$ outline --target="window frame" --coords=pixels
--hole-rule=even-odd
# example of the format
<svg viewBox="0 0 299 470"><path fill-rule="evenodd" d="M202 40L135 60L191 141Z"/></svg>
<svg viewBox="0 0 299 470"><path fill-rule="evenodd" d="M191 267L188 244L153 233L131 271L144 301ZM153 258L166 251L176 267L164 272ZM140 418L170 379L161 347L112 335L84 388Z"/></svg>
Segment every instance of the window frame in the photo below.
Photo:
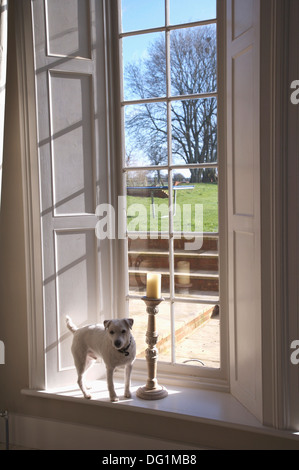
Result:
<svg viewBox="0 0 299 470"><path fill-rule="evenodd" d="M125 195L126 191L125 173L141 167L126 166L124 159L124 109L126 105L131 104L158 102L167 102L169 117L171 104L175 100L211 97L217 97L218 138L218 160L216 164L196 164L196 167L208 168L217 166L219 171L218 194L219 228L218 232L219 260L219 302L221 306L220 335L220 369L204 368L173 363L158 362L160 376L169 383L180 384L187 383L192 386L208 386L218 390L229 391L229 359L227 309L228 302L227 295L227 226L226 203L227 199L226 176L226 162L225 117L226 113L225 96L225 52L226 29L225 25L226 13L226 7L225 2L217 0L217 18L178 25L170 25L169 21L165 26L132 32L121 32L121 0L115 0L117 8L113 9L108 31L112 44L110 51L110 61L113 65L109 82L109 86L113 91L115 98L117 110L113 126L115 130L115 141L119 142L113 155L115 162L115 168L120 168L119 161L122 165L121 171L118 171L118 194ZM140 100L124 100L122 85L122 61L119 44L123 37L153 32L165 32L169 39L170 32L176 29L215 23L217 27L217 70L218 84L216 92L192 95L172 96L169 89L170 75L167 79L167 93L166 97ZM125 264L124 270L119 272L119 279L128 272L128 261L127 244L125 240L117 240L118 252L122 254L122 259ZM142 167L148 171L156 169L173 171L182 168L188 168L193 166L188 164L180 165L170 163L168 153L168 165ZM146 361L138 359L134 365L133 374L137 379L145 375ZM128 295L128 286L125 282L125 290L121 290L126 303L121 306L121 311L128 313L128 298L142 298L134 295ZM170 292L171 312L172 319L174 316L174 308ZM169 54L170 41L168 38L166 47L168 51L167 55L170 62ZM170 193L172 186L172 181L171 176L169 181ZM116 137L121 134L121 141ZM159 318L157 318L158 327L159 329ZM115 87L119 89L115 94ZM170 14L167 10L166 17ZM189 300L194 303L194 298ZM168 76L170 71L168 66Z"/></svg>

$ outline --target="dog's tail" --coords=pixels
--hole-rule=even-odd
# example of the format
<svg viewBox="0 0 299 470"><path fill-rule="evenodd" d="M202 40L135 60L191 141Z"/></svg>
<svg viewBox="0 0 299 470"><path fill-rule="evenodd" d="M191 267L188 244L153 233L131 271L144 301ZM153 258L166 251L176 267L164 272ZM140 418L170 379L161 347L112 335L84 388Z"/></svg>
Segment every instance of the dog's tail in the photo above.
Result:
<svg viewBox="0 0 299 470"><path fill-rule="evenodd" d="M66 316L66 324L68 329L73 333L75 333L77 330L77 328L69 316Z"/></svg>

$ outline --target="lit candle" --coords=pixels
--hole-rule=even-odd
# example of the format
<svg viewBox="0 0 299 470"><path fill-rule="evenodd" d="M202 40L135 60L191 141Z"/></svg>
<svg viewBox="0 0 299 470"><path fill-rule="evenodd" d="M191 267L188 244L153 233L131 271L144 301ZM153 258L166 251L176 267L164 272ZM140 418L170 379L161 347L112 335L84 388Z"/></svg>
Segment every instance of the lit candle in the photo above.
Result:
<svg viewBox="0 0 299 470"><path fill-rule="evenodd" d="M149 273L147 275L147 283L146 296L149 298L156 299L160 299L161 297L161 274Z"/></svg>

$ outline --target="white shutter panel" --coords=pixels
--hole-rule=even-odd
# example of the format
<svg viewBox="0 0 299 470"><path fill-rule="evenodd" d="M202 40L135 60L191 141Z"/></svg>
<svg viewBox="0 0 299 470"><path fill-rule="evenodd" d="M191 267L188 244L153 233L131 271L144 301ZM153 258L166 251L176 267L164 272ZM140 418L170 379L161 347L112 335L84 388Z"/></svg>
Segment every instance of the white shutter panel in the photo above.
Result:
<svg viewBox="0 0 299 470"><path fill-rule="evenodd" d="M253 413L262 420L261 307L260 237L260 109L259 96L260 74L259 56L260 18L260 0L227 0L227 60L228 114L227 118L228 142L228 209L229 243L228 250L230 337L231 392Z"/></svg>
<svg viewBox="0 0 299 470"><path fill-rule="evenodd" d="M65 316L70 315L74 322L79 325L101 321L111 315L109 302L110 276L109 247L108 240L99 242L95 236L96 208L98 204L108 202L107 165L107 142L105 92L104 28L103 5L101 0L32 0L32 6L38 126L38 149L39 153L43 272L44 316L46 370L46 386L51 387L66 385L76 380L71 351L71 335L65 325ZM105 275L101 276L104 265Z"/></svg>

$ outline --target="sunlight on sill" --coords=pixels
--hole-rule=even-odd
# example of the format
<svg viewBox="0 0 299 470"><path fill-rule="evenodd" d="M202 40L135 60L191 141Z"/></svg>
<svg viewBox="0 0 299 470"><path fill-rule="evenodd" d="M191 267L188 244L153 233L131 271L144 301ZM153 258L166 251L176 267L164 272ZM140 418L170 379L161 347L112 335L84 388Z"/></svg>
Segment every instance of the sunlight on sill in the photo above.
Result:
<svg viewBox="0 0 299 470"><path fill-rule="evenodd" d="M167 386L168 397L158 400L144 400L136 396L137 389L144 384L133 382L131 387L132 399L124 398L124 386L122 381L115 381L115 390L119 397L119 402L113 402L110 401L105 380L90 382L92 386L90 392L93 397L89 400L85 399L76 385L67 387L43 390L22 390L22 394L33 397L53 399L83 404L89 406L93 406L114 408L117 407L128 412L154 414L158 416L166 415L184 420L191 421L211 422L225 424L236 427L242 427L263 428L260 422L231 395L228 393L203 389L197 389L178 386Z"/></svg>
<svg viewBox="0 0 299 470"><path fill-rule="evenodd" d="M106 381L104 380L96 380L89 383L89 392L91 395L91 400L84 399L81 390L77 386L71 387L65 387L49 389L40 392L42 393L58 395L64 397L78 398L83 400L87 403L96 401L97 402L110 402ZM122 383L114 382L116 394L119 396L119 401L112 404L133 402L135 399L139 401L139 399L136 396L136 392L139 387L138 385L131 387L132 398L125 398L123 394L124 390L124 387ZM181 393L181 391L175 390L168 390L168 396L176 394ZM145 400L140 400L143 403Z"/></svg>

